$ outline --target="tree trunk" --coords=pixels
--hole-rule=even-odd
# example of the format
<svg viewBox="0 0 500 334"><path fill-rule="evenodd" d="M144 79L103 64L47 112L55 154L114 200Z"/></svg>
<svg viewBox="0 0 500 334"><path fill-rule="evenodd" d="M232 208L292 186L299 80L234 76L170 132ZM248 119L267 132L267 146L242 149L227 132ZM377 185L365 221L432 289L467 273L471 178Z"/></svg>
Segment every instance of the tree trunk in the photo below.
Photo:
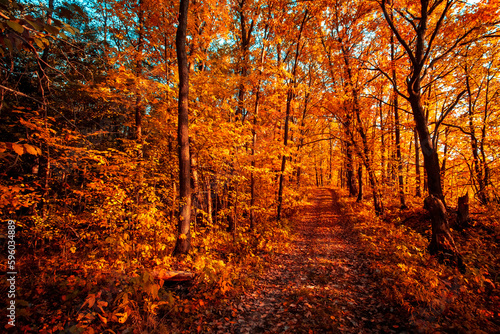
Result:
<svg viewBox="0 0 500 334"><path fill-rule="evenodd" d="M341 39L339 37L339 42L341 47L346 73L346 83L344 86L345 92L351 95L353 112L356 117L355 122L357 131L362 140L362 150L358 149L358 154L364 165L368 175L370 184L372 188L372 192L374 207L377 216L384 213L384 208L381 195L375 173L372 168L370 157L370 149L368 145L368 140L367 135L362 123L359 99L359 93L357 85L354 81L348 54ZM355 144L355 140L354 135L351 131L351 141L354 146Z"/></svg>
<svg viewBox="0 0 500 334"><path fill-rule="evenodd" d="M277 220L281 220L282 205L283 199L284 181L284 177L286 166L286 160L287 156L283 153L281 167L281 172L279 176L278 202L277 216ZM285 118L284 141L284 146L286 147L288 143L289 127L289 120L291 107L291 103L293 98L293 93L290 89L287 95L286 112Z"/></svg>
<svg viewBox="0 0 500 334"><path fill-rule="evenodd" d="M303 29L308 18L308 11L306 10L300 27L299 34L297 40L291 81L290 81L287 95L286 108L285 120L284 137L284 146L286 147L288 143L289 127L289 121L291 110L291 104L293 100L294 96L294 92L296 84L296 80L298 63L298 59L300 54L300 43ZM281 172L279 176L278 202L277 215L277 220L281 220L282 204L283 200L284 180L286 166L286 162L287 156L284 154L282 157Z"/></svg>
<svg viewBox="0 0 500 334"><path fill-rule="evenodd" d="M138 146L138 156L141 160L143 157L142 128L143 108L142 103L141 90L137 83L135 86L135 93L136 97L135 106L135 136L136 142ZM144 18L143 20L144 13L142 7L142 0L139 0L138 26L138 36L136 48L135 61L135 73L138 80L142 75L142 54L144 42L143 34L144 24Z"/></svg>
<svg viewBox="0 0 500 334"><path fill-rule="evenodd" d="M400 131L399 108L397 88L397 79L395 63L394 36L394 34L391 34L391 59L392 69L393 91L393 103L395 126L395 133L396 155L396 159L399 191L400 207L402 209L406 209L407 207L405 199L404 187L403 170L402 157L401 150Z"/></svg>
<svg viewBox="0 0 500 334"><path fill-rule="evenodd" d="M194 220L194 227L198 222L198 210L204 207L204 200L200 192L200 179L198 169L198 163L196 155L192 152L190 152L190 159L192 179L192 209Z"/></svg>
<svg viewBox="0 0 500 334"><path fill-rule="evenodd" d="M207 219L210 226L211 228L213 225L213 205L211 181L211 177L209 175L207 183Z"/></svg>
<svg viewBox="0 0 500 334"><path fill-rule="evenodd" d="M380 117L381 140L381 177L382 185L386 185L387 178L386 177L386 157L385 136L385 128L383 120L383 116L382 99L380 99L379 107Z"/></svg>
<svg viewBox="0 0 500 334"><path fill-rule="evenodd" d="M470 219L469 214L469 197L468 192L463 196L458 198L458 204L457 213L456 226L457 230L461 230L460 231L469 226Z"/></svg>
<svg viewBox="0 0 500 334"><path fill-rule="evenodd" d="M252 20L249 27L247 27L247 21L245 15L245 0L239 0L239 6L240 28L241 28L240 33L241 45L240 43L241 59L240 57L241 65L240 74L241 74L239 87L238 98L238 105L236 109L236 117L238 118L240 114L243 122L247 114L245 113L244 103L246 92L245 79L246 81L248 73L249 52L250 42L254 25L254 21Z"/></svg>
<svg viewBox="0 0 500 334"><path fill-rule="evenodd" d="M173 254L175 255L188 253L191 245L190 225L191 221L191 197L190 174L190 159L189 144L188 121L188 106L189 78L186 48L187 21L188 15L189 0L180 0L179 15L179 23L176 35L176 44L178 64L179 80L178 120L179 169L180 205L180 214L178 224L178 235L177 240Z"/></svg>
<svg viewBox="0 0 500 334"><path fill-rule="evenodd" d="M363 199L363 178L362 167L360 164L358 167L358 185L359 185L358 189L358 193L357 202L361 202Z"/></svg>
<svg viewBox="0 0 500 334"><path fill-rule="evenodd" d="M444 198L442 190L441 177L441 172L437 150L434 146L431 139L420 98L420 93L416 93L420 90L420 83L418 79L418 83L413 84L414 88L409 82L409 98L416 124L416 129L419 135L420 143L424 159L424 166L427 176L427 186L430 195L434 195L444 202Z"/></svg>
<svg viewBox="0 0 500 334"><path fill-rule="evenodd" d="M429 248L433 253L450 248L458 255L446 221L446 213L437 147L433 142L429 132L427 118L422 103L422 92L421 81L425 77L428 67L428 57L433 51L433 39L438 33L442 23L441 19L445 17L454 1L445 1L439 20L431 33L428 32L428 24L432 19L431 15L438 4L430 5L429 0L420 0L420 13L408 19L414 27L414 35L410 37L411 43L406 40L398 29L392 17L394 10L392 0L389 5L387 0L383 0L379 3L383 12L386 22L409 58L411 63L411 71L406 81L408 96L405 97L410 103L414 120L420 141L420 145L423 155L428 188L430 196L424 202L430 209L433 218L432 231L432 240ZM388 5L390 10L388 14Z"/></svg>
<svg viewBox="0 0 500 334"><path fill-rule="evenodd" d="M255 155L257 139L256 129L257 123L257 117L259 106L259 90L256 94L256 99L254 112L252 134L252 141L251 156L252 154L251 166L252 168L250 178L250 190L251 194L250 205L250 228L252 231L255 227L255 178L254 171L256 166ZM260 87L257 88L260 89Z"/></svg>
<svg viewBox="0 0 500 334"><path fill-rule="evenodd" d="M253 117L252 138L251 154L252 156L251 165L252 167L250 179L251 194L250 207L250 228L252 231L255 227L255 185L255 177L254 172L256 165L255 156L257 140L257 136L256 129L257 125L260 103L260 95L261 83L262 81L259 77L258 83L256 88L255 99L254 113ZM259 73L262 76L263 69L264 59L266 51L264 47L262 48L261 55ZM265 30L267 33L267 25ZM266 34L264 32L264 37Z"/></svg>
<svg viewBox="0 0 500 334"><path fill-rule="evenodd" d="M446 208L440 199L434 195L429 195L424 201L424 206L430 213L432 224L432 235L431 242L428 248L431 255L437 254L441 260L447 261L458 267L462 272L465 268L461 256L456 247L452 236L451 235L446 216Z"/></svg>
<svg viewBox="0 0 500 334"><path fill-rule="evenodd" d="M416 183L415 188L416 186L415 193L416 197L420 197L422 196L421 191L421 183L420 162L420 152L418 139L418 135L416 129L413 129L414 135L415 156L415 175L416 180L415 181Z"/></svg>

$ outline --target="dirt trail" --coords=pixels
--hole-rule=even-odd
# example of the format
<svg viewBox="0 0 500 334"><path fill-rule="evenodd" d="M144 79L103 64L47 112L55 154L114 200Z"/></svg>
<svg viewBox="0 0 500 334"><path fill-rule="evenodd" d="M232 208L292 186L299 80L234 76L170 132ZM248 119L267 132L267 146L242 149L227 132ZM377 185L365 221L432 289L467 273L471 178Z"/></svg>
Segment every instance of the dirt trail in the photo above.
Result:
<svg viewBox="0 0 500 334"><path fill-rule="evenodd" d="M384 302L382 292L378 289L376 280L372 276L373 270L364 258L360 242L350 227L349 215L341 206L338 195L333 189L315 189L310 206L305 206L298 214L296 227L297 237L291 245L280 253L269 259L269 270L257 280L253 290L232 303L231 316L212 324L212 332L223 333L390 333L404 333L406 320L401 318L402 313Z"/></svg>

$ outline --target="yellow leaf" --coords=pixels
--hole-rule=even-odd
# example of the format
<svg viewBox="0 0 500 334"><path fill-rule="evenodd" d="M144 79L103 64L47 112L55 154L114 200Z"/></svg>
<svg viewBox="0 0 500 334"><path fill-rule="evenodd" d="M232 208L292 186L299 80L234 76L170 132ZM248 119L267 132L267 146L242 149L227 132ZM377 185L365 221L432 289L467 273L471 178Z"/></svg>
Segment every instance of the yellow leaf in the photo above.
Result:
<svg viewBox="0 0 500 334"><path fill-rule="evenodd" d="M87 303L89 306L89 308L92 308L95 303L96 299L96 295L94 294L89 294L89 295L86 300L82 307L84 307Z"/></svg>
<svg viewBox="0 0 500 334"><path fill-rule="evenodd" d="M12 146L13 150L19 155L20 155L24 154L24 150L23 145L13 143Z"/></svg>
<svg viewBox="0 0 500 334"><path fill-rule="evenodd" d="M9 20L8 22L7 20L7 25L15 31L19 33L20 34L24 32L24 27L18 23L14 21Z"/></svg>
<svg viewBox="0 0 500 334"><path fill-rule="evenodd" d="M107 324L107 319L101 315L99 313L98 315L100 320L105 324Z"/></svg>
<svg viewBox="0 0 500 334"><path fill-rule="evenodd" d="M123 324L124 323L125 323L128 317L128 313L126 312L123 313L116 313L115 315L120 318L118 318L118 322Z"/></svg>
<svg viewBox="0 0 500 334"><path fill-rule="evenodd" d="M37 38L35 39L34 40L34 41L39 48L44 49L45 47L45 46L41 39Z"/></svg>
<svg viewBox="0 0 500 334"><path fill-rule="evenodd" d="M38 155L38 151L36 147L32 146L32 145L25 144L23 145L27 153L34 155Z"/></svg>

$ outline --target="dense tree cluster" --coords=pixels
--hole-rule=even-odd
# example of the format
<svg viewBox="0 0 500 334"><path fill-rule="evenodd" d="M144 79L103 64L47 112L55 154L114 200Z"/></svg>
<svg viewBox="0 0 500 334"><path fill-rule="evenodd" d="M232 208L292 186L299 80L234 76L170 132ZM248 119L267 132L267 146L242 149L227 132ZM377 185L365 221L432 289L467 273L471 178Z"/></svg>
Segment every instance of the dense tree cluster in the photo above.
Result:
<svg viewBox="0 0 500 334"><path fill-rule="evenodd" d="M346 188L361 201L368 190L376 213L384 215L384 204L394 191L405 209L407 197L433 195L437 201L450 205L468 191L482 206L499 200L499 61L499 4L495 1L469 3L455 0L387 1L330 0L324 1L192 0L186 16L181 15L176 1L89 1L82 5L50 0L43 2L2 1L0 47L2 59L0 126L1 208L3 216L20 218L32 232L34 248L40 247L40 242L82 224L89 229L113 237L107 242L118 243L135 238L139 254L153 244L155 251L166 250L176 238L190 239L189 229L174 231L185 203L192 202L192 209L183 213L181 221L192 220L191 225L217 226L232 231L282 218L302 197L305 186L329 184ZM188 107L189 150L180 155L190 168L179 185L178 114L180 107ZM177 62L181 39L185 40L186 65ZM189 99L180 104L178 85L189 91ZM189 75L189 84L178 81L182 71ZM177 33L187 18L186 35Z"/></svg>

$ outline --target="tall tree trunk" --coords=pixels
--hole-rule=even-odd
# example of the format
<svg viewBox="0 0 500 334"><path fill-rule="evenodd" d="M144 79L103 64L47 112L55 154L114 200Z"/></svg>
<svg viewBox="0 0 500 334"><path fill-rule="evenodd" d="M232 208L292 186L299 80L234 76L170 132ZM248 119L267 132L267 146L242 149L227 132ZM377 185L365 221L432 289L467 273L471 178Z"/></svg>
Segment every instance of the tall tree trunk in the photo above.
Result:
<svg viewBox="0 0 500 334"><path fill-rule="evenodd" d="M306 91L304 98L304 105L299 131L299 144L297 148L297 156L301 157L300 156L299 153L302 148L304 144L304 135L305 121L308 108L308 106L310 99L310 90L312 83L311 69L309 66L309 79L308 88ZM299 165L296 170L297 182L297 186L300 186L300 179L302 171L300 164Z"/></svg>
<svg viewBox="0 0 500 334"><path fill-rule="evenodd" d="M446 166L448 155L448 140L450 129L448 126L445 130L445 136L444 147L443 156L440 173L441 173L441 179L444 180L445 180L446 170ZM444 184L443 187L444 189Z"/></svg>
<svg viewBox="0 0 500 334"><path fill-rule="evenodd" d="M138 33L135 57L135 73L137 81L134 85L133 91L135 92L135 105L134 109L135 123L135 130L134 137L136 144L138 163L137 175L136 204L139 206L142 202L142 197L144 182L144 170L143 163L144 151L142 133L142 122L144 110L144 107L142 103L141 88L139 85L143 70L142 65L142 55L144 44L144 21L143 0L139 0L138 5Z"/></svg>
<svg viewBox="0 0 500 334"><path fill-rule="evenodd" d="M142 75L142 55L144 44L144 21L143 0L139 0L138 7L139 5L138 20L138 36L136 48L135 61L135 73L138 80ZM135 93L136 97L135 106L135 136L136 142L138 146L138 155L141 160L143 158L142 133L142 126L143 110L141 93L141 89L137 83L135 86Z"/></svg>
<svg viewBox="0 0 500 334"><path fill-rule="evenodd" d="M171 204L170 221L173 222L175 218L175 214L177 210L176 205L177 190L177 186L173 169L171 169L170 175L172 182L172 193ZM175 158L175 155L173 147L173 143L175 139L174 135L169 134L168 151L169 151L168 158L172 160L176 159Z"/></svg>
<svg viewBox="0 0 500 334"><path fill-rule="evenodd" d="M478 197L481 204L485 204L486 202L484 194L484 189L482 171L479 160L480 162L478 151L478 142L477 138L475 134L475 130L473 121L473 117L474 107L472 99L472 93L470 85L470 81L469 76L466 69L466 84L468 96L468 114L469 132L471 148L472 153L473 157L473 168L475 175L471 178L477 181L478 184L476 193Z"/></svg>
<svg viewBox="0 0 500 334"><path fill-rule="evenodd" d="M387 179L386 175L386 157L385 128L383 120L383 116L382 99L380 99L379 108L380 118L381 140L381 173L382 185L385 186L386 184Z"/></svg>
<svg viewBox="0 0 500 334"><path fill-rule="evenodd" d="M420 141L420 146L423 154L424 162L424 166L427 176L427 185L429 193L444 201L442 189L440 166L437 150L433 143L428 129L424 111L420 97L420 80L416 79L414 84L409 83L409 99L415 120L417 133L418 133Z"/></svg>
<svg viewBox="0 0 500 334"><path fill-rule="evenodd" d="M429 54L432 54L433 40L439 31L446 15L455 1L443 1L444 6L440 8L440 13L432 32L428 33L428 23L433 20L430 16L437 7L436 3L430 6L429 0L420 0L420 13L408 19L414 27L411 45L404 39L391 17L394 10L392 0L388 6L388 0L381 0L380 5L387 23L409 58L411 63L411 72L406 81L408 96L405 97L410 103L414 120L419 137L424 160L424 167L427 177L427 184L430 196L426 199L425 203L430 209L432 220L432 240L429 248L432 252L451 251L458 257L458 253L455 246L448 226L446 222L446 213L437 146L432 140L429 132L426 114L422 104L422 91L421 82L426 74ZM389 5L390 14L388 12Z"/></svg>
<svg viewBox="0 0 500 334"><path fill-rule="evenodd" d="M347 139L346 144L346 150L345 148L346 156L345 154L346 162L345 160L346 166L346 179L347 185L349 192L349 196L352 197L356 195L357 191L354 172L353 155L353 150L351 141ZM351 125L350 116L350 114L346 123L344 126L344 128L348 137L353 132L349 129Z"/></svg>
<svg viewBox="0 0 500 334"><path fill-rule="evenodd" d="M243 122L247 114L244 110L244 103L246 92L246 88L245 81L247 78L248 73L249 53L250 43L252 35L254 24L254 20L251 21L249 28L247 25L248 23L245 14L246 9L245 4L246 0L240 0L238 5L239 5L240 31L240 41L241 39L240 49L241 55L240 60L241 64L240 69L240 80L238 96L238 105L236 109L236 113L237 119L240 114Z"/></svg>
<svg viewBox="0 0 500 334"><path fill-rule="evenodd" d="M404 187L403 170L402 158L401 149L400 130L399 109L399 105L397 89L397 79L395 61L395 53L394 38L394 34L391 34L391 59L392 69L393 91L393 103L395 126L395 133L396 155L396 159L398 179L398 183L400 204L400 209L406 209L407 207L405 199Z"/></svg>
<svg viewBox="0 0 500 334"><path fill-rule="evenodd" d="M194 220L194 226L196 227L198 220L198 210L204 207L204 199L201 195L200 184L199 170L198 165L198 160L196 154L190 151L190 160L192 179L192 209Z"/></svg>
<svg viewBox="0 0 500 334"><path fill-rule="evenodd" d="M361 202L363 199L363 179L362 166L361 163L358 167L358 185L359 185L358 189L358 193L357 202Z"/></svg>
<svg viewBox="0 0 500 334"><path fill-rule="evenodd" d="M356 128L362 140L362 150L358 150L359 155L364 165L367 172L372 190L373 201L376 214L380 215L384 213L384 208L381 195L376 177L371 164L370 153L370 149L368 145L368 139L363 126L359 101L359 94L357 85L354 81L348 53L346 50L341 38L338 39L341 47L346 73L346 83L344 88L349 95L352 101L352 108L356 117ZM354 145L355 142L354 134L351 133L351 140Z"/></svg>
<svg viewBox="0 0 500 334"><path fill-rule="evenodd" d="M254 172L256 165L256 157L255 157L257 138L256 128L257 124L257 117L259 109L260 85L257 89L253 120L252 136L252 140L251 155L252 155L251 166L252 166L250 178L250 191L251 195L250 204L250 228L252 231L255 227L255 177Z"/></svg>
<svg viewBox="0 0 500 334"><path fill-rule="evenodd" d="M284 181L284 177L286 166L286 161L287 157L286 154L283 154L282 159L281 168L281 172L279 176L278 202L277 216L277 220L281 220L282 205L283 199ZM284 133L284 144L285 148L288 144L289 126L289 121L291 108L291 104L293 97L293 92L290 88L287 95L286 110L285 118Z"/></svg>
<svg viewBox="0 0 500 334"><path fill-rule="evenodd" d="M251 153L252 157L251 164L252 168L250 178L251 195L250 206L250 228L253 230L255 227L255 177L254 172L256 165L256 158L255 156L257 140L257 135L256 130L260 104L260 95L261 83L262 81L259 77L258 83L256 88L253 120L252 135L252 144ZM263 44L260 60L259 75L262 75L264 61L266 50ZM267 33L268 26L266 24L264 35L265 37Z"/></svg>
<svg viewBox="0 0 500 334"><path fill-rule="evenodd" d="M424 74L425 59L426 53L426 38L429 10L429 4L428 0L421 0L421 17L418 21L418 28L416 31L415 41L413 49L403 40L392 19L392 15L388 15L386 5L387 1L383 0L381 4L386 20L389 24L392 31L411 58L411 76L406 80L408 94L407 98L411 106L417 131L419 135L420 143L424 159L424 165L427 175L427 184L429 193L444 201L440 172L440 167L437 149L432 140L429 132L425 110L422 105L421 88L421 81ZM448 3L444 11L448 10L451 3Z"/></svg>
<svg viewBox="0 0 500 334"><path fill-rule="evenodd" d="M179 15L179 22L176 35L176 47L178 63L179 81L178 120L179 169L180 205L180 214L178 224L178 235L177 240L173 254L175 255L188 253L191 245L190 225L191 221L191 197L190 174L190 159L189 144L188 121L188 106L189 78L186 47L186 40L189 0L180 0Z"/></svg>
<svg viewBox="0 0 500 334"><path fill-rule="evenodd" d="M482 125L481 132L481 138L479 147L481 155L481 160L480 158L481 165L480 169L482 170L482 196L486 205L489 201L489 198L487 186L488 186L490 177L490 173L486 156L485 147L485 143L487 132L488 117L489 107L489 97L490 86L492 78L488 77L485 95L485 103L483 111ZM488 68L488 72L492 69ZM494 94L497 94L497 90Z"/></svg>
<svg viewBox="0 0 500 334"><path fill-rule="evenodd" d="M421 183L420 162L420 151L419 146L418 135L416 129L413 129L414 135L415 158L415 173L416 177L415 184L416 182L415 188L416 186L415 193L416 197L420 197L422 196L421 191Z"/></svg>
<svg viewBox="0 0 500 334"><path fill-rule="evenodd" d="M302 21L300 27L299 34L297 40L292 74L292 78L289 84L287 95L285 118L284 139L284 144L285 148L288 144L289 126L289 121L291 110L291 104L293 100L294 96L294 92L296 84L296 80L298 63L298 59L300 54L300 43L302 35L303 29L310 13L306 10ZM285 184L284 177L285 177L286 163L287 157L284 153L282 157L281 172L279 178L278 201L277 216L277 220L281 219L282 206L283 200L283 192Z"/></svg>
<svg viewBox="0 0 500 334"><path fill-rule="evenodd" d="M212 178L210 174L209 175L207 178L207 187L206 185L207 191L207 219L210 226L211 228L213 225L213 204L212 193L211 180Z"/></svg>

